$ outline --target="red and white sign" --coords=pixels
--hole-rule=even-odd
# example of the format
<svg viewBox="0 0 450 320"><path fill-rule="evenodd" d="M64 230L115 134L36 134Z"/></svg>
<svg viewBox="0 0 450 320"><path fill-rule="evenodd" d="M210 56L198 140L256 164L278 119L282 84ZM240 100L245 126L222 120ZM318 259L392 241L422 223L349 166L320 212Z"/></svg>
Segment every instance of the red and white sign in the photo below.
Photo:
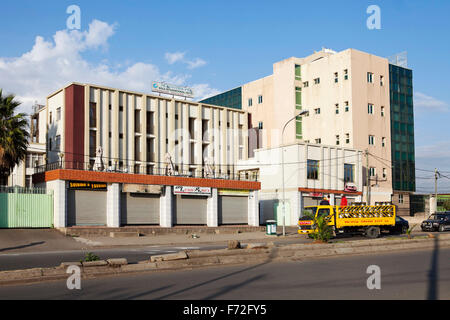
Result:
<svg viewBox="0 0 450 320"><path fill-rule="evenodd" d="M323 193L316 193L312 192L307 195L310 197L315 197L319 198L320 196L320 198L323 197Z"/></svg>
<svg viewBox="0 0 450 320"><path fill-rule="evenodd" d="M346 192L357 192L357 188L356 185L352 184L346 184L344 190Z"/></svg>
<svg viewBox="0 0 450 320"><path fill-rule="evenodd" d="M207 196L211 195L211 188L207 187L201 187L181 186L176 186L174 187L174 191L173 193L177 195L190 195Z"/></svg>

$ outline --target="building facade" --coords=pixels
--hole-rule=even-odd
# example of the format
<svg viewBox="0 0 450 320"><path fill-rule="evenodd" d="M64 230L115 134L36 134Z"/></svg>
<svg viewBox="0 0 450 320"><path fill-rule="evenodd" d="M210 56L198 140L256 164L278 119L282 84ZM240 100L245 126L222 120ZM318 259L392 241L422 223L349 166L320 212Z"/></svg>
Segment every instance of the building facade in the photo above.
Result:
<svg viewBox="0 0 450 320"><path fill-rule="evenodd" d="M347 197L348 203L361 202L363 186L363 152L353 149L303 143L296 143L280 147L260 149L255 151L255 158L239 162L239 169L250 178L254 175L259 176L261 184L260 199L260 220L263 224L268 220L276 220L279 225L283 224L283 193L286 198L286 225L291 226L297 225L299 217L305 206L318 205L323 198L327 197L332 205L339 205L343 194ZM283 166L284 168L284 192L283 189ZM284 150L284 159L281 157Z"/></svg>
<svg viewBox="0 0 450 320"><path fill-rule="evenodd" d="M246 134L248 127L248 113L240 110L94 85L73 83L48 96L46 107L39 111L46 121L47 153L46 164L37 168L32 180L35 186L50 189L54 195L54 225L58 228L85 226L98 226L115 227L135 225L152 225L168 228L178 225L203 225L211 227L222 225L242 225L259 226L258 205L258 192L260 185L256 177L251 180L239 175L235 165L237 161L247 159L248 149Z"/></svg>
<svg viewBox="0 0 450 320"><path fill-rule="evenodd" d="M293 57L273 64L273 74L241 86L242 110L249 112L250 127L259 131L256 144L250 139L250 157L253 153L253 145L257 148L269 148L302 141L312 143L357 149L365 152L363 163L364 202L372 203L393 201L394 188L405 189L398 187L403 183L407 184L409 191L413 186L411 171L414 166L412 160L407 163L400 162L396 167L392 165L395 157L411 159L414 152L412 108L412 78L410 70L397 71L396 66L390 65L387 59L353 49L348 49L340 52L324 49L304 58ZM309 115L300 117L286 127L286 130L282 136L282 127L303 110L309 110ZM399 141L407 139L407 150L399 155L396 150ZM408 171L408 175L400 183L398 171ZM402 108L401 117L397 106ZM214 96L208 99L219 101ZM398 170L392 172L393 167Z"/></svg>

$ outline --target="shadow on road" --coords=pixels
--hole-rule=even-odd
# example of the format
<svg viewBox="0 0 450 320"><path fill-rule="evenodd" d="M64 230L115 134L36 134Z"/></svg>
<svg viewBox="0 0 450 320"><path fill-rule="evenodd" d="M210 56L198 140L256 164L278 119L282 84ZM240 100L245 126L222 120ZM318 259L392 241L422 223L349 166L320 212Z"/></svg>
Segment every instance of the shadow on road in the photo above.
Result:
<svg viewBox="0 0 450 320"><path fill-rule="evenodd" d="M40 241L42 242L36 242L24 245L14 247L4 248L0 249L0 252L8 251L17 249L21 249L34 246L40 245L45 243L45 241Z"/></svg>
<svg viewBox="0 0 450 320"><path fill-rule="evenodd" d="M267 260L261 263L229 274L222 276L197 284L190 287L179 290L156 298L153 300L160 300L169 298L182 293L213 283L217 281L225 279L257 268L270 263L276 255L277 249L278 248L274 247L271 252ZM203 300L212 299L217 297L223 294L237 289L246 285L251 282L256 281L260 279L265 277L265 275L260 275L247 280L247 281L243 282L230 286L228 286L217 292L203 299Z"/></svg>
<svg viewBox="0 0 450 320"><path fill-rule="evenodd" d="M431 261L431 265L430 269L428 273L428 284L427 299L430 300L438 300L438 270L439 242L438 238L437 236L434 240L434 248Z"/></svg>

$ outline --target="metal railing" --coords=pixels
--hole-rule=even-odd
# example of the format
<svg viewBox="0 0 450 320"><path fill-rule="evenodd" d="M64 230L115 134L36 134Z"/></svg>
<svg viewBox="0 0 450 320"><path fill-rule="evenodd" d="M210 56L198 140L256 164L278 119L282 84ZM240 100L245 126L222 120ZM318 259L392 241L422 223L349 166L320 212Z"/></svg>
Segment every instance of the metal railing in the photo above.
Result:
<svg viewBox="0 0 450 320"><path fill-rule="evenodd" d="M61 169L88 171L99 172L132 174L145 175L183 177L192 178L215 179L233 180L242 181L258 181L258 174L247 174L243 173L235 174L224 174L215 172L213 171L208 173L206 169L198 170L193 169L188 171L176 170L172 172L166 167L163 168L150 165L121 165L105 166L102 168L98 168L94 163L62 161L35 167L35 174Z"/></svg>
<svg viewBox="0 0 450 320"><path fill-rule="evenodd" d="M0 193L9 193L28 194L50 194L53 192L50 190L45 189L47 188L32 188L16 187L18 186L12 187L0 186Z"/></svg>

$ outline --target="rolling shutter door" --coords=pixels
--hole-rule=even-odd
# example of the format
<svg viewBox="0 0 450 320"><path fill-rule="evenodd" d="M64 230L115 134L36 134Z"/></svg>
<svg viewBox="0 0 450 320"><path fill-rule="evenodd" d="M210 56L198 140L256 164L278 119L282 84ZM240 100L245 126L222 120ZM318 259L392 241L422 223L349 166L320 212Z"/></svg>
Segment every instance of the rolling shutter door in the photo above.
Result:
<svg viewBox="0 0 450 320"><path fill-rule="evenodd" d="M198 196L192 196L176 195L176 211L174 224L183 225L207 225L207 198Z"/></svg>
<svg viewBox="0 0 450 320"><path fill-rule="evenodd" d="M160 221L160 195L147 194L127 193L122 193L121 200L121 225L139 225L150 224L159 225Z"/></svg>
<svg viewBox="0 0 450 320"><path fill-rule="evenodd" d="M248 224L248 197L238 196L219 196L219 224Z"/></svg>
<svg viewBox="0 0 450 320"><path fill-rule="evenodd" d="M92 225L105 226L107 223L107 215L106 211L107 201L107 191L92 191L72 190L68 190L68 226L88 226Z"/></svg>
<svg viewBox="0 0 450 320"><path fill-rule="evenodd" d="M321 199L314 198L310 197L305 197L303 198L304 202L304 207L312 206L316 206L319 205Z"/></svg>

